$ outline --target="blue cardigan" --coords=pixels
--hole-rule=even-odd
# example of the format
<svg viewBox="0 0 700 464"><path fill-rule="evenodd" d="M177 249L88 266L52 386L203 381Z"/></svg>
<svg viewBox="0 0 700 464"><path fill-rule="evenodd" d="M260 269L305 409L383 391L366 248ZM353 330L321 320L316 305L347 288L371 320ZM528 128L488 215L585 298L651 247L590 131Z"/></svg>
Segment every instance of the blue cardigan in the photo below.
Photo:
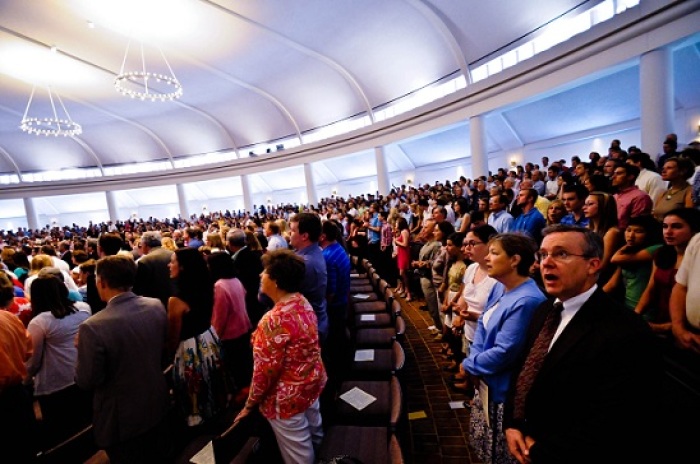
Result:
<svg viewBox="0 0 700 464"><path fill-rule="evenodd" d="M523 349L528 326L536 308L547 299L533 279L529 279L508 293L500 282L493 287L487 300L486 309L479 318L474 340L470 348L469 356L463 362L464 369L471 374L481 377L488 385L490 400L496 403L504 403L510 384L514 366ZM497 302L498 306L490 316L488 328L484 327L483 316Z"/></svg>

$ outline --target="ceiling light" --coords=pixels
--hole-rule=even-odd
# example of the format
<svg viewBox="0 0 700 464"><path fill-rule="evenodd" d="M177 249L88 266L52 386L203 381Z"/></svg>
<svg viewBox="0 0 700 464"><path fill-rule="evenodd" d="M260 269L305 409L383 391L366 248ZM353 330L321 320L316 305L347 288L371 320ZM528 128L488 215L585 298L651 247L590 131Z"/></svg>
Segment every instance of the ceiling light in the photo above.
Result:
<svg viewBox="0 0 700 464"><path fill-rule="evenodd" d="M61 99L57 93L53 93L50 87L46 87L48 97L52 110L51 116L30 116L29 113L36 89L36 84L32 90L25 112L20 125L20 129L29 134L49 136L49 135L71 137L82 134L82 126L72 120ZM59 103L59 108L56 107L56 103L53 97Z"/></svg>
<svg viewBox="0 0 700 464"><path fill-rule="evenodd" d="M140 69L132 71L125 71L125 67L128 65L131 41L128 42L120 72L116 77L114 82L115 88L119 93L132 98L137 98L141 100L162 101L177 99L181 97L183 93L182 86L175 76L170 65L161 49L157 47L158 52L167 71L158 72L153 70L149 71L147 65L143 42L140 43L140 62L139 60Z"/></svg>

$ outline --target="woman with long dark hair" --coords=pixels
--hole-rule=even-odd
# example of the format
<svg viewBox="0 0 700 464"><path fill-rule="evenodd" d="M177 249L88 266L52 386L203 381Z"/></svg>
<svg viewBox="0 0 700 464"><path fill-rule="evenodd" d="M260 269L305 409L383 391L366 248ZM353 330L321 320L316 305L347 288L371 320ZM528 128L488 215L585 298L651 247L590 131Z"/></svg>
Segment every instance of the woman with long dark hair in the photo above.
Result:
<svg viewBox="0 0 700 464"><path fill-rule="evenodd" d="M220 340L211 325L214 300L214 285L204 257L197 249L188 247L176 250L173 254L169 266L171 279L175 281L175 294L168 300L168 349L174 354L173 369L173 379L176 398L188 426L195 426L213 418L225 407L229 390L226 384L222 361Z"/></svg>
<svg viewBox="0 0 700 464"><path fill-rule="evenodd" d="M32 357L26 363L29 376L33 376L34 394L40 405L46 445L54 445L62 441L89 424L91 415L90 396L78 388L75 382L75 369L77 361L77 351L75 340L79 325L89 317L90 313L86 311L80 311L68 297L68 290L64 283L51 274L38 274L32 285L33 290L31 302L33 317L28 326L34 349Z"/></svg>
<svg viewBox="0 0 700 464"><path fill-rule="evenodd" d="M662 225L664 245L654 253L651 275L648 284L634 310L643 316L654 332L660 334L671 335L671 322L669 310L671 291L675 283L675 275L682 262L686 248L690 240L700 229L700 212L692 208L678 208L665 214Z"/></svg>

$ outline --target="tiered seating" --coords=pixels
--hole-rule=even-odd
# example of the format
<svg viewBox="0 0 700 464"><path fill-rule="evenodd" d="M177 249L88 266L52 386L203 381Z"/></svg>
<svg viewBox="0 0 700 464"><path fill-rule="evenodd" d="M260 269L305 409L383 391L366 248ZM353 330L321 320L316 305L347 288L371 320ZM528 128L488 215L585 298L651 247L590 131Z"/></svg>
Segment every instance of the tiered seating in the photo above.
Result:
<svg viewBox="0 0 700 464"><path fill-rule="evenodd" d="M351 288L349 337L356 352L338 389L333 408L333 419L326 432L323 443L317 457L323 461L342 455L349 456L363 462L404 463L396 433L405 413L401 382L397 374L404 366L405 354L402 344L406 326L401 313L401 304L396 301L388 283L377 274L369 262L363 266L368 270L369 285L356 278ZM354 392L360 396L371 395L374 399L364 406L356 407L346 400L347 394ZM363 294L363 298L352 298L353 292Z"/></svg>

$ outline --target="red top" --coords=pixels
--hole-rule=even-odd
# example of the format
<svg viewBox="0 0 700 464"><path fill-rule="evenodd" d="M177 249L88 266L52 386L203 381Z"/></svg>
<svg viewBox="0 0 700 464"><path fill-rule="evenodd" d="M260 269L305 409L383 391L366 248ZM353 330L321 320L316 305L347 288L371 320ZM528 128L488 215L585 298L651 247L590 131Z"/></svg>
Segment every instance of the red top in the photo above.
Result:
<svg viewBox="0 0 700 464"><path fill-rule="evenodd" d="M259 411L267 418L287 419L308 409L319 397L327 381L327 377L321 358L318 331L317 319L313 309L307 300L301 294L295 293L283 301L277 302L274 307L263 316L252 336L254 363L253 378L248 402L259 404Z"/></svg>

